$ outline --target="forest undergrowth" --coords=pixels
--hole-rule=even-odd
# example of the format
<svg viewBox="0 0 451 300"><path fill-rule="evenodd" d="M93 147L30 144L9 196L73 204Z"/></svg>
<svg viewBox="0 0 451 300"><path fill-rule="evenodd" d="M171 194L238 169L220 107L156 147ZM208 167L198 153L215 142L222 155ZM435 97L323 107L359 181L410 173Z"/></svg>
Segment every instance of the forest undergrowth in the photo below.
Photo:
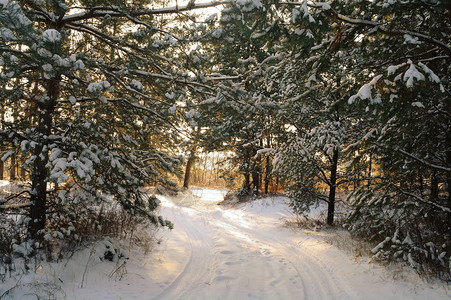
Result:
<svg viewBox="0 0 451 300"><path fill-rule="evenodd" d="M146 219L126 212L118 207L114 202L95 205L88 205L70 201L70 196L64 208L60 207L55 201L52 206L52 210L47 220L48 224L46 231L42 235L42 239L31 242L27 237L28 219L25 212L17 209L10 210L26 204L26 199L15 197L14 202L2 207L0 235L0 283L8 277L15 277L20 278L24 273L35 272L41 268L43 264L68 261L77 252L103 245L97 252L102 252L99 256L101 260L116 262L120 259L126 258L127 249L139 249L147 255L156 242L155 237L158 228ZM7 199L12 190L0 189L0 197ZM20 192L22 184L18 184L13 187L14 193ZM65 214L61 213L60 209L64 209ZM126 260L121 268L125 267Z"/></svg>

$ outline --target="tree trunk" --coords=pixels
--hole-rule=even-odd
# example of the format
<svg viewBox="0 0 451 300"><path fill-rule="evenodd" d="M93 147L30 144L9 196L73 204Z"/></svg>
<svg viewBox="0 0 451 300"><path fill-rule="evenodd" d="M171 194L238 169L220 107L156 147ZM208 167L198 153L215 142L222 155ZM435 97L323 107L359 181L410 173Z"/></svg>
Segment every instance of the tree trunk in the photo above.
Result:
<svg viewBox="0 0 451 300"><path fill-rule="evenodd" d="M248 193L250 190L250 174L249 172L245 172L244 175L245 180L244 183L243 189L245 189Z"/></svg>
<svg viewBox="0 0 451 300"><path fill-rule="evenodd" d="M10 174L10 181L13 181L17 179L16 174L16 154L13 154L11 157Z"/></svg>
<svg viewBox="0 0 451 300"><path fill-rule="evenodd" d="M244 162L243 160L244 169L242 169L244 177L243 191L244 189L248 195L249 194L251 190L250 175L250 166L251 166L249 149L246 149L244 155Z"/></svg>
<svg viewBox="0 0 451 300"><path fill-rule="evenodd" d="M368 175L368 180L367 184L368 188L369 188L371 184L372 170L372 152L369 153L369 158Z"/></svg>
<svg viewBox="0 0 451 300"><path fill-rule="evenodd" d="M360 162L356 165L354 171L355 169L356 175L356 180L354 180L354 191L356 191L360 186L360 182L361 178L360 174L361 170L360 172L360 166L361 162L359 161Z"/></svg>
<svg viewBox="0 0 451 300"><path fill-rule="evenodd" d="M266 155L266 160L264 184L265 194L268 194L269 192L269 186L271 178L270 173L271 175L272 170L272 166L269 154ZM267 148L271 148L271 138L269 133L266 140L266 146Z"/></svg>
<svg viewBox="0 0 451 300"><path fill-rule="evenodd" d="M26 159L24 153L22 156L21 154L20 161L20 168L19 166L20 173L19 171L20 175L18 176L20 176L20 180L25 181L26 179L26 170L24 164L25 166L25 163Z"/></svg>
<svg viewBox="0 0 451 300"><path fill-rule="evenodd" d="M270 175L272 167L270 163L270 159L268 155L266 158L265 179L264 180L265 195L266 193L267 195L269 191Z"/></svg>
<svg viewBox="0 0 451 300"><path fill-rule="evenodd" d="M59 91L59 86L60 78L56 78L48 81L47 90L48 99L43 103L39 103L39 114L38 125L36 129L38 145L36 147L34 151L35 159L33 165L31 176L32 183L31 186L31 195L30 220L28 226L28 237L32 239L37 239L41 237L43 228L45 228L47 207L46 204L48 170L46 166L49 160L49 153L47 137L50 135L53 121L52 119Z"/></svg>
<svg viewBox="0 0 451 300"><path fill-rule="evenodd" d="M190 157L187 162L185 171L184 182L183 187L187 189L189 188L189 184L190 180L192 166L194 163L194 158L192 158Z"/></svg>
<svg viewBox="0 0 451 300"><path fill-rule="evenodd" d="M253 191L252 191L255 196L259 195L261 178L260 177L261 169L261 165L260 158L256 158L252 163L252 173L251 171L252 179L252 185ZM255 157L257 154L257 150L253 148L252 153L252 157Z"/></svg>
<svg viewBox="0 0 451 300"><path fill-rule="evenodd" d="M3 180L4 178L4 164L2 160L0 160L0 180Z"/></svg>
<svg viewBox="0 0 451 300"><path fill-rule="evenodd" d="M189 188L190 179L191 175L191 171L193 164L194 166L195 158L195 150L194 148L191 152L187 162L185 171L184 182L183 187L187 189Z"/></svg>
<svg viewBox="0 0 451 300"><path fill-rule="evenodd" d="M26 179L26 171L24 167L22 166L20 169L20 176L21 180L25 181Z"/></svg>
<svg viewBox="0 0 451 300"><path fill-rule="evenodd" d="M258 195L259 194L260 186L260 176L259 171L257 166L254 166L254 168L252 172L252 177L253 191L254 195Z"/></svg>
<svg viewBox="0 0 451 300"><path fill-rule="evenodd" d="M424 192L424 182L423 175L420 169L418 169L418 181L420 192L420 194L423 198Z"/></svg>
<svg viewBox="0 0 451 300"><path fill-rule="evenodd" d="M39 237L39 231L45 228L46 216L46 194L47 190L46 186L47 176L47 170L46 165L48 161L48 154L47 145L45 145L45 141L42 141L40 145L35 148L34 154L36 158L34 162L32 171L31 202L30 213L29 236L31 239L35 239ZM41 114L40 123L38 127L38 133L44 133L40 130L46 130L44 126L40 125L45 123L50 125L52 121L49 111L43 111Z"/></svg>
<svg viewBox="0 0 451 300"><path fill-rule="evenodd" d="M337 178L338 156L338 151L336 148L333 153L330 178L330 187L329 196L328 207L327 224L332 226L334 221L335 203L336 186Z"/></svg>

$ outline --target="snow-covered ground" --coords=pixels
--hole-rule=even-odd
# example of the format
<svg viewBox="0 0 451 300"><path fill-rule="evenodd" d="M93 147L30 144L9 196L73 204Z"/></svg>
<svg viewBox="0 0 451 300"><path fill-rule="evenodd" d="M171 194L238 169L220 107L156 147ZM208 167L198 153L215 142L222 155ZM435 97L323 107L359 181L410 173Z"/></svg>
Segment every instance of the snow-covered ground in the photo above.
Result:
<svg viewBox="0 0 451 300"><path fill-rule="evenodd" d="M261 199L232 208L227 208L216 205L223 198L224 192L215 190L197 189L192 191L197 197L187 194L174 198L160 197L162 203L161 214L175 223L175 229L171 231L161 230L158 234L160 241L150 253L132 252L124 268L119 268L121 263L100 262L97 254L103 249L91 248L77 254L66 264L47 266L34 277L21 278L21 284L26 287L28 282L54 282L54 294L57 298L78 299L310 299L450 299L450 290L445 285L425 283L412 272L399 279L383 267L363 259L356 260L351 253L338 249L326 241L329 233L295 230L283 226L283 218L293 217L283 197ZM0 299L3 292L12 281L7 279L4 286L0 285ZM35 299L33 286L29 286L30 290L29 297ZM19 296L17 292L10 296Z"/></svg>

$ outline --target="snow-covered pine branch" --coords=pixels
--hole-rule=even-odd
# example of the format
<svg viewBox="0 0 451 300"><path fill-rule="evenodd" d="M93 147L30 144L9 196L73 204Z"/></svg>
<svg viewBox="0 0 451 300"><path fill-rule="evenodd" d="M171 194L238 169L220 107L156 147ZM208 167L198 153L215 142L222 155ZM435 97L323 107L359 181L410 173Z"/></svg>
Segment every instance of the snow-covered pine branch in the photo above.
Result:
<svg viewBox="0 0 451 300"><path fill-rule="evenodd" d="M371 27L371 33L380 31L379 32L390 35L403 36L407 34L411 36L416 37L422 40L435 45L446 51L449 58L451 55L451 46L448 44L431 36L417 32L400 29L388 29L382 24L375 21L371 21L359 19L354 19L340 14L333 10L331 10L336 18L336 19L344 22L349 24L368 27Z"/></svg>

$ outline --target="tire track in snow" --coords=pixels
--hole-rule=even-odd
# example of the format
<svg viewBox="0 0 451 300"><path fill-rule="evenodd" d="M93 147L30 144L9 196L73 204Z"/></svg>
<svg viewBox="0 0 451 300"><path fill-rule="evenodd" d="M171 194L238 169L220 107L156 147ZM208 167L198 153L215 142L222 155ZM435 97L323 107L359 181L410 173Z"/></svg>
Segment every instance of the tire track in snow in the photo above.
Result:
<svg viewBox="0 0 451 300"><path fill-rule="evenodd" d="M181 230L188 236L187 247L190 252L189 259L184 269L172 283L154 299L238 299L263 299L352 299L356 298L351 289L323 262L319 260L311 250L304 246L296 244L272 224L262 224L265 228L261 230L258 225L258 217L254 220L241 216L230 218L230 210L225 217L225 211L216 206L208 205L196 205L188 208L175 204L171 209L176 229ZM271 230L264 229L272 226Z"/></svg>
<svg viewBox="0 0 451 300"><path fill-rule="evenodd" d="M238 226L223 219L216 218L213 227L222 234L224 239L228 237L227 241L241 243L247 250L238 254L250 257L261 258L257 261L258 265L254 270L255 275L265 273L272 277L269 286L273 295L277 296L277 298L271 297L262 297L261 299L307 299L305 284L300 272L283 253L275 253L284 247L278 244L269 243L256 236L253 231L243 230ZM234 251L223 250L222 253L227 252L229 253ZM263 296L269 291L263 291ZM229 299L227 296L222 299ZM251 276L254 274L246 274Z"/></svg>
<svg viewBox="0 0 451 300"><path fill-rule="evenodd" d="M304 288L303 293L305 299L354 299L355 295L347 285L336 277L331 269L323 263L313 254L304 247L299 248L285 240L282 240L279 236L272 234L268 234L263 231L252 230L237 223L231 223L228 219L221 217L223 222L233 227L238 231L266 246L281 251L283 256L297 272Z"/></svg>
<svg viewBox="0 0 451 300"><path fill-rule="evenodd" d="M183 230L188 238L188 249L190 252L189 259L183 270L172 283L168 286L158 295L153 299L186 299L187 293L195 288L206 284L205 278L208 278L208 273L210 272L212 263L211 251L212 247L211 242L211 237L206 234L208 229L202 232L199 229L201 222L195 222L193 215L201 213L199 211L184 207L174 205L171 209L174 223L176 230ZM185 213L188 209L191 213L189 214Z"/></svg>

